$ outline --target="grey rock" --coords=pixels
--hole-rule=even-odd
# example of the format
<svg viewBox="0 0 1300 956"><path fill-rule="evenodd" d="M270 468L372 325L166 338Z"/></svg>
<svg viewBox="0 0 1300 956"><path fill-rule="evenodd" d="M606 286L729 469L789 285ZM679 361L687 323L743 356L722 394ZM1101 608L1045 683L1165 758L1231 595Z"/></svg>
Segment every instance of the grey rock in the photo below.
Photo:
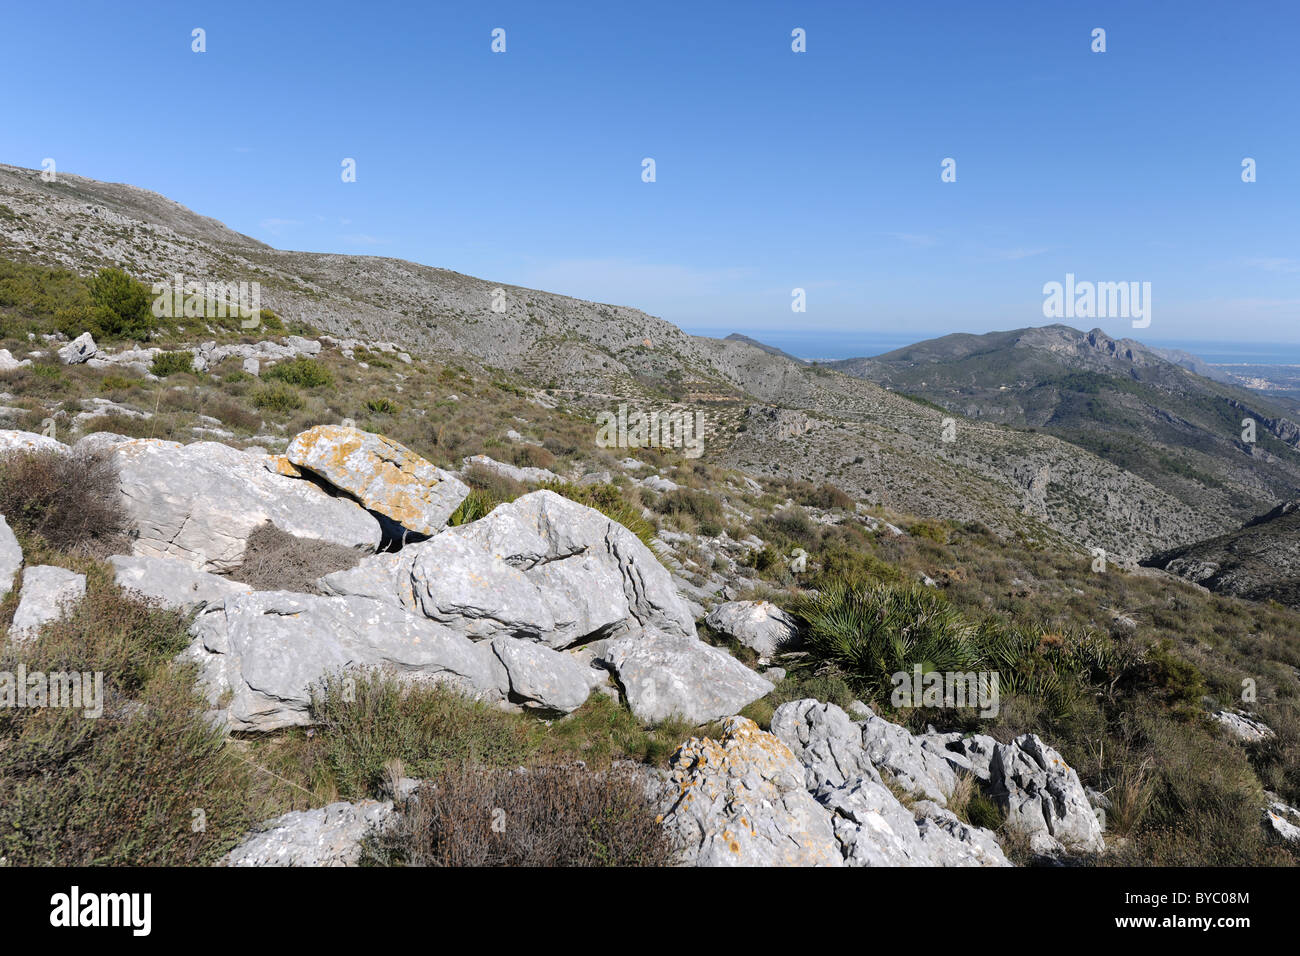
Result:
<svg viewBox="0 0 1300 956"><path fill-rule="evenodd" d="M888 771L897 783L909 793L932 801L941 806L946 806L947 797L954 791L957 782L956 775L946 759L927 748L904 728L873 714L861 722L863 745L872 763L879 769Z"/></svg>
<svg viewBox="0 0 1300 956"><path fill-rule="evenodd" d="M567 713L577 709L586 701L592 686L592 670L574 657L538 643L502 636L494 639L491 644L493 651L504 666L508 675L511 695L544 709Z"/></svg>
<svg viewBox="0 0 1300 956"><path fill-rule="evenodd" d="M116 584L124 590L136 592L164 607L189 611L201 605L217 602L236 595L251 593L252 586L217 575L197 570L182 562L163 558L117 555L107 559L114 570Z"/></svg>
<svg viewBox="0 0 1300 956"><path fill-rule="evenodd" d="M718 605L704 620L713 630L733 638L765 657L773 655L779 650L794 647L798 633L798 628L794 618L769 601L735 601Z"/></svg>
<svg viewBox="0 0 1300 956"><path fill-rule="evenodd" d="M927 848L922 842L913 816L878 778L857 777L837 787L827 786L818 790L815 797L831 814L834 833L841 846L846 864L852 866L929 866L933 862Z"/></svg>
<svg viewBox="0 0 1300 956"><path fill-rule="evenodd" d="M70 451L67 446L56 440L41 434L18 430L0 430L0 455L16 452L52 451L62 453Z"/></svg>
<svg viewBox="0 0 1300 956"><path fill-rule="evenodd" d="M682 744L670 763L669 803L662 821L684 864L702 866L840 866L844 861L827 813L805 789L803 767L781 742L745 718L735 716L727 720L721 741L694 737Z"/></svg>
<svg viewBox="0 0 1300 956"><path fill-rule="evenodd" d="M357 804L337 802L318 809L291 812L263 823L260 830L246 837L222 862L228 866L302 866L323 867L356 866L360 858L363 841L370 835L386 829L396 820L393 803L365 800Z"/></svg>
<svg viewBox="0 0 1300 956"><path fill-rule="evenodd" d="M654 723L676 716L695 724L703 724L735 713L773 690L773 685L728 654L693 637L669 636L648 628L643 633L622 637L610 643L605 658L616 674L632 712L643 722Z"/></svg>
<svg viewBox="0 0 1300 956"><path fill-rule="evenodd" d="M503 635L538 640L556 649L651 628L669 635L695 638L694 620L665 569L634 534L597 511L547 491L537 491L500 506L480 520L445 531L429 540L406 546L399 554L365 557L356 568L322 577L320 584L328 593L382 597L480 639Z"/></svg>
<svg viewBox="0 0 1300 956"><path fill-rule="evenodd" d="M929 853L932 865L948 867L973 866L990 866L1007 867L1012 865L1005 855L992 832L986 829L974 827L961 821L950 811L930 801L919 801L912 808L919 837Z"/></svg>
<svg viewBox="0 0 1300 956"><path fill-rule="evenodd" d="M138 533L133 546L135 555L174 559L206 571L231 571L242 563L247 540L252 531L267 521L290 534L373 551L381 541L380 524L353 500L332 496L310 481L274 473L265 466L267 459L210 441L187 445L152 439L117 439L96 435L96 446L107 450L119 470L119 486L124 506Z"/></svg>
<svg viewBox="0 0 1300 956"><path fill-rule="evenodd" d="M310 724L311 689L322 679L346 670L382 669L411 682L445 683L488 701L503 699L509 685L506 671L487 644L477 644L462 635L387 603L359 597L327 597L272 591L232 596L203 610L193 624L194 641L181 657L199 664L200 680L214 706L229 692L225 723L230 729L263 731Z"/></svg>
<svg viewBox="0 0 1300 956"><path fill-rule="evenodd" d="M523 467L497 461L485 455L481 454L463 458L462 475L476 467L524 484L538 484L562 481L559 475L547 469L532 467Z"/></svg>
<svg viewBox="0 0 1300 956"><path fill-rule="evenodd" d="M1256 743L1275 736L1275 732L1265 724L1250 714L1223 710L1219 710L1211 715L1230 735L1246 743Z"/></svg>
<svg viewBox="0 0 1300 956"><path fill-rule="evenodd" d="M57 353L60 361L66 365L81 364L87 362L97 354L98 348L93 338L89 332L84 332L74 340L59 348Z"/></svg>
<svg viewBox="0 0 1300 956"><path fill-rule="evenodd" d="M991 794L1007 812L1007 825L1027 835L1034 852L1046 854L1101 851L1105 848L1102 829L1076 773L1055 750L1045 744L1037 735L1024 734L1011 744L998 745L991 763Z"/></svg>
<svg viewBox="0 0 1300 956"><path fill-rule="evenodd" d="M1272 842L1300 845L1300 810L1274 798L1264 810L1262 821L1267 838Z"/></svg>
<svg viewBox="0 0 1300 956"><path fill-rule="evenodd" d="M0 515L0 599L6 596L12 589L17 572L21 568L23 560L23 553L16 537L8 525L3 515Z"/></svg>
<svg viewBox="0 0 1300 956"><path fill-rule="evenodd" d="M9 634L11 641L24 642L36 637L42 627L72 611L85 595L86 585L85 575L54 566L37 565L29 567L23 572L19 603L14 615Z"/></svg>
<svg viewBox="0 0 1300 956"><path fill-rule="evenodd" d="M783 704L776 709L770 721L771 730L796 756L805 768L807 789L815 791L825 787L834 788L858 778L865 778L880 783L880 778L863 745L862 727L838 706L813 699L801 699Z"/></svg>

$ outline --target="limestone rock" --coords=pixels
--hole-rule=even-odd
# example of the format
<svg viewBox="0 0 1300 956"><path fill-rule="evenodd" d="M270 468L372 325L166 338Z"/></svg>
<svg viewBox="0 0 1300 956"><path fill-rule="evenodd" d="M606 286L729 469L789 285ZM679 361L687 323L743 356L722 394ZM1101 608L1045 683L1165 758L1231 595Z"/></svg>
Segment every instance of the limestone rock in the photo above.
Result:
<svg viewBox="0 0 1300 956"><path fill-rule="evenodd" d="M295 436L285 455L297 467L308 470L360 501L364 506L392 520L402 529L420 535L432 535L443 529L448 519L470 491L457 477L433 465L402 445L383 436L340 425L319 425Z"/></svg>
<svg viewBox="0 0 1300 956"><path fill-rule="evenodd" d="M797 624L791 616L769 601L734 601L719 605L706 617L705 622L714 630L735 639L743 645L752 649L761 656L768 657L780 650L793 646L798 634Z"/></svg>
<svg viewBox="0 0 1300 956"><path fill-rule="evenodd" d="M1011 744L999 745L991 763L991 793L1007 812L1007 824L1029 836L1031 848L1037 853L1054 854L1062 851L1085 852L1105 850L1102 829L1076 773L1055 751L1034 734L1024 734Z"/></svg>
<svg viewBox="0 0 1300 956"><path fill-rule="evenodd" d="M381 541L380 527L374 518L352 500L331 496L311 482L275 474L266 467L266 456L249 455L220 443L202 442L186 445L154 439L125 439L95 435L93 447L107 449L119 471L119 486L124 506L138 534L133 547L137 556L171 558L205 571L230 571L241 564L249 535L266 521L294 535L373 551Z"/></svg>
<svg viewBox="0 0 1300 956"><path fill-rule="evenodd" d="M487 700L501 700L509 686L507 674L487 644L478 644L432 621L408 613L389 603L364 598L325 597L277 591L232 596L203 610L193 625L194 641L182 657L200 665L200 680L214 706L229 692L225 723L232 729L265 731L310 723L311 688L322 679L348 669L384 669L416 682L446 683Z"/></svg>
<svg viewBox="0 0 1300 956"><path fill-rule="evenodd" d="M662 820L685 863L702 866L840 866L844 862L827 814L804 788L804 768L785 745L744 717L729 718L721 741L695 737L683 743L671 761L672 802Z"/></svg>
<svg viewBox="0 0 1300 956"><path fill-rule="evenodd" d="M774 690L773 685L728 654L693 637L672 637L653 630L620 638L609 644L605 658L615 672L633 712L642 722L655 723L676 716L695 724L703 724L734 713Z"/></svg>
<svg viewBox="0 0 1300 956"><path fill-rule="evenodd" d="M221 861L226 866L356 866L359 860L363 841L370 834L386 828L396 820L393 803L364 800L356 804L337 802L318 809L291 812L263 823L260 830L249 835Z"/></svg>
<svg viewBox="0 0 1300 956"><path fill-rule="evenodd" d="M65 365L82 364L95 357L98 352L98 348L90 332L84 332L74 340L59 348L57 353L60 361Z"/></svg>
<svg viewBox="0 0 1300 956"><path fill-rule="evenodd" d="M509 678L509 688L512 698L520 698L540 708L567 713L577 709L586 701L593 684L593 669L585 666L574 657L538 643L502 636L492 640L492 650L505 668Z"/></svg>
<svg viewBox="0 0 1300 956"><path fill-rule="evenodd" d="M26 569L23 573L19 604L15 612L9 634L11 640L22 642L35 638L42 627L72 611L85 595L86 585L85 575L54 566L37 565Z"/></svg>
<svg viewBox="0 0 1300 956"><path fill-rule="evenodd" d="M23 562L23 554L19 542L7 523L3 515L0 515L0 599L4 598L12 589L15 577Z"/></svg>
<svg viewBox="0 0 1300 956"><path fill-rule="evenodd" d="M249 585L207 572L199 571L180 561L155 557L116 555L108 559L115 572L115 583L124 590L136 592L164 607L188 611L205 604L214 603L239 594L251 593L252 589Z"/></svg>

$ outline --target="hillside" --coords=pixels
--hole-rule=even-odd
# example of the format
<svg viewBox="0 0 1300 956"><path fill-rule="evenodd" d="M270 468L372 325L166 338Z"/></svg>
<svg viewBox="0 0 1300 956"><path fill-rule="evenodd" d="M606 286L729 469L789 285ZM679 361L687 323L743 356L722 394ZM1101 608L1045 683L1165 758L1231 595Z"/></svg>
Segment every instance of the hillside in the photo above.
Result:
<svg viewBox="0 0 1300 956"><path fill-rule="evenodd" d="M1142 562L1146 566L1163 569L1216 592L1258 601L1271 600L1294 607L1300 607L1300 512L1295 501L1288 501L1265 514L1251 520L1238 530L1212 539L1157 554Z"/></svg>
<svg viewBox="0 0 1300 956"><path fill-rule="evenodd" d="M1220 513L1237 524L1294 495L1300 486L1300 429L1283 406L1272 398L1199 375L1159 353L1131 340L1113 340L1099 330L1084 332L1060 325L976 335L949 335L869 359L851 359L833 363L836 368L901 392L916 395L966 417L1049 434L1095 454L1148 481L1201 514ZM1255 421L1255 441L1243 440L1243 419Z"/></svg>
<svg viewBox="0 0 1300 956"><path fill-rule="evenodd" d="M1300 611L1214 594L1160 570L1097 562L1083 548L1098 541L1115 552L1216 534L1223 522L1055 436L962 417L946 442L944 409L836 371L802 365L745 342L689 337L642 313L518 290L591 333L555 339L556 351L593 370L557 376L455 315L405 316L385 310L357 275L400 277L430 303L490 284L406 263L275 252L140 192L77 181L49 194L6 172L0 269L0 670L105 672L104 714L91 728L38 710L0 710L0 797L0 855L11 863L440 864L719 865L1294 864L1297 852L1273 817L1300 803L1300 723L1294 686ZM267 270L317 261L318 298L278 275L254 330L229 319L150 317L141 281L188 255L212 262L222 253ZM705 452L598 444L596 416L624 404L707 413ZM892 696L892 678L914 672L997 672L1001 688L986 710ZM499 838L482 833L484 800L518 823ZM537 322L504 325L538 345ZM191 831L193 807L206 808L206 829ZM617 344L650 330L658 341ZM1243 715L1246 679L1258 690Z"/></svg>
<svg viewBox="0 0 1300 956"><path fill-rule="evenodd" d="M960 424L953 442L942 441L944 413L862 379L798 361L745 341L698 338L633 308L583 301L388 258L292 252L273 249L144 190L61 174L57 183L44 183L36 171L0 165L0 256L83 273L118 264L143 281L169 280L175 273L202 281L259 281L263 304L289 323L302 323L333 335L390 343L438 359L468 361L518 374L533 388L547 389L593 416L622 402L680 402L706 411L710 458L792 479L824 471L864 498L917 514L979 520L1001 533L1059 542L1078 551L1098 546L1124 560L1225 532L1241 508L1201 507L1227 498L1257 501L1289 474L1265 447L1257 449L1258 475L1208 497L1187 493L1188 477L1171 480L1170 467L1144 470L1136 455L1122 456L1099 440L1091 450L1079 435L1052 435L1007 429L996 415ZM773 457L763 443L774 433L763 423L793 410L814 424L783 437L788 453ZM504 289L504 312L491 308L497 288ZM757 418L747 412L755 404L767 407Z"/></svg>

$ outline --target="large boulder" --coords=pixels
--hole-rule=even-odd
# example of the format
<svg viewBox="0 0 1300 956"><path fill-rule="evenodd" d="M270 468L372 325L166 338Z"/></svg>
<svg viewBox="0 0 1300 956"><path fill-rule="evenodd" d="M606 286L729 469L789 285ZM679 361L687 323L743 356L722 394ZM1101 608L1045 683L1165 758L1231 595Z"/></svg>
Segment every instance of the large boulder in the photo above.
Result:
<svg viewBox="0 0 1300 956"><path fill-rule="evenodd" d="M601 513L549 491L537 491L500 506L481 519L403 548L400 553L368 556L357 567L321 577L319 584L326 593L386 599L478 638L522 637L560 648L652 628L668 635L696 638L693 618L666 570L634 534Z"/></svg>
<svg viewBox="0 0 1300 956"><path fill-rule="evenodd" d="M85 575L54 566L30 566L23 572L19 603L14 615L9 634L11 641L22 642L33 639L38 635L42 627L72 611L84 597L86 589Z"/></svg>
<svg viewBox="0 0 1300 956"><path fill-rule="evenodd" d="M692 738L682 745L671 760L672 793L662 822L685 863L702 866L840 866L844 861L828 815L804 787L804 768L785 745L744 717L728 719L722 739Z"/></svg>
<svg viewBox="0 0 1300 956"><path fill-rule="evenodd" d="M7 523L3 515L0 515L0 599L4 598L12 589L16 575L23 563L23 553L20 545L12 530Z"/></svg>
<svg viewBox="0 0 1300 956"><path fill-rule="evenodd" d="M726 653L693 637L672 636L648 630L612 641L603 657L616 674L633 714L645 723L656 723L673 717L682 718L693 724L707 723L735 713L773 690L774 685Z"/></svg>
<svg viewBox="0 0 1300 956"><path fill-rule="evenodd" d="M95 357L98 352L98 348L90 332L85 332L57 350L59 361L66 365L83 364Z"/></svg>
<svg viewBox="0 0 1300 956"><path fill-rule="evenodd" d="M207 572L199 571L180 561L154 557L117 555L107 559L114 570L115 582L120 588L140 594L164 607L189 611L199 606L217 602L236 595L249 593L253 590L249 585Z"/></svg>
<svg viewBox="0 0 1300 956"><path fill-rule="evenodd" d="M363 841L373 833L380 832L396 822L396 812L391 802L364 800L356 804L337 802L318 809L291 812L263 823L259 830L249 835L221 861L226 866L301 866L320 867L354 866L359 863Z"/></svg>
<svg viewBox="0 0 1300 956"><path fill-rule="evenodd" d="M722 604L714 608L705 619L705 623L713 630L732 638L764 657L769 657L780 650L792 647L797 639L798 627L794 619L780 608L768 601L735 601Z"/></svg>
<svg viewBox="0 0 1300 956"><path fill-rule="evenodd" d="M1058 753L1034 734L1024 734L1010 744L999 745L991 762L991 793L1007 813L1007 826L1028 836L1033 852L1051 855L1067 852L1099 852L1105 849L1102 827L1075 772Z"/></svg>
<svg viewBox="0 0 1300 956"><path fill-rule="evenodd" d="M92 435L77 445L107 451L118 470L121 498L137 534L133 545L135 555L177 560L203 571L226 572L241 565L249 535L267 520L289 534L373 551L382 539L379 523L353 500L332 496L310 481L283 476L268 469L268 455L240 451L219 443L201 442L188 445L153 439L124 439L119 436Z"/></svg>
<svg viewBox="0 0 1300 956"><path fill-rule="evenodd" d="M287 449L286 456L295 466L309 471L358 500L366 507L391 520L402 531L422 535L433 535L444 528L448 519L469 493L469 488L454 475L437 467L402 445L383 436L340 425L318 425L296 436Z"/></svg>
<svg viewBox="0 0 1300 956"><path fill-rule="evenodd" d="M485 700L501 700L510 688L508 674L487 643L477 643L435 622L408 613L389 603L356 597L326 597L276 591L231 596L201 612L193 624L194 641L182 657L199 665L200 679L213 706L224 705L226 725L233 730L265 731L309 723L312 688L324 678L349 669L383 669L411 681L449 684Z"/></svg>
<svg viewBox="0 0 1300 956"><path fill-rule="evenodd" d="M573 656L538 643L502 636L491 641L492 651L501 662L509 676L509 691L512 698L541 709L567 713L576 709L585 702L594 684L599 681L599 673Z"/></svg>

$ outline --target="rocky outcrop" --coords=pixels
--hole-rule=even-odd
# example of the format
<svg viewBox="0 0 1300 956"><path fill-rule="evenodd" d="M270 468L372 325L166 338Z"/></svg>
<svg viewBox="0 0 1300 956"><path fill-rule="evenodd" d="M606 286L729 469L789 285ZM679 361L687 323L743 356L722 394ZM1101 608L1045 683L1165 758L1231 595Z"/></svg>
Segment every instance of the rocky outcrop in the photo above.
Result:
<svg viewBox="0 0 1300 956"><path fill-rule="evenodd" d="M714 608L705 619L705 623L715 631L736 640L743 645L755 651L762 657L768 657L783 649L792 649L797 640L798 628L794 618L769 601L736 601L722 604Z"/></svg>
<svg viewBox="0 0 1300 956"><path fill-rule="evenodd" d="M223 705L226 725L233 730L265 731L309 723L312 688L324 678L349 670L384 669L409 681L449 684L488 701L502 699L509 689L508 673L486 643L476 643L450 629L385 602L356 597L325 597L270 590L229 597L203 611L193 625L194 640L183 656L199 665L200 680L213 706Z"/></svg>
<svg viewBox="0 0 1300 956"><path fill-rule="evenodd" d="M559 475L547 469L535 467L517 466L497 461L485 455L480 454L463 458L462 476L474 469L480 469L526 484L541 484L563 481Z"/></svg>
<svg viewBox="0 0 1300 956"><path fill-rule="evenodd" d="M1257 743L1276 736L1273 730L1253 715L1234 711L1220 710L1210 715L1230 736L1246 743Z"/></svg>
<svg viewBox="0 0 1300 956"><path fill-rule="evenodd" d="M392 803L366 800L357 803L337 802L318 809L291 812L263 823L259 831L249 835L222 860L221 866L303 866L322 867L355 866L359 861L364 840L369 836L382 831L395 822L396 814Z"/></svg>
<svg viewBox="0 0 1300 956"><path fill-rule="evenodd" d="M13 452L24 452L51 451L65 454L68 450L68 446L52 438L40 434L18 430L0 430L0 455Z"/></svg>
<svg viewBox="0 0 1300 956"><path fill-rule="evenodd" d="M45 625L71 612L84 597L86 589L86 576L55 566L38 565L29 567L23 572L19 603L14 615L9 634L11 641L22 642L34 639Z"/></svg>
<svg viewBox="0 0 1300 956"><path fill-rule="evenodd" d="M567 713L576 709L586 701L593 686L601 680L601 674L572 655L554 650L542 644L499 636L491 642L491 649L508 673L510 697L540 709Z"/></svg>
<svg viewBox="0 0 1300 956"><path fill-rule="evenodd" d="M1102 828L1076 773L1055 750L1045 744L1037 735L1025 734L1009 744L999 745L991 762L991 793L1006 813L1008 825L1029 837L1031 850L1044 854L1057 854L1063 852L1099 852L1105 848Z"/></svg>
<svg viewBox="0 0 1300 956"><path fill-rule="evenodd" d="M84 332L74 340L61 347L57 351L60 362L66 365L80 364L85 363L96 356L98 348L93 338L89 332Z"/></svg>
<svg viewBox="0 0 1300 956"><path fill-rule="evenodd" d="M393 537L405 537L406 533L432 535L443 529L448 519L470 491L457 477L433 465L404 446L383 436L339 425L321 425L297 435L289 445L285 457L298 468L309 471L354 498L367 508L391 520L400 531Z"/></svg>
<svg viewBox="0 0 1300 956"><path fill-rule="evenodd" d="M481 639L504 635L536 640L558 649L649 628L674 636L695 638L694 621L663 566L635 535L599 512L548 491L538 491L498 507L479 521L447 530L429 540L409 545L396 555L384 554L364 558L356 568L327 575L318 582L327 593L368 596L390 601Z"/></svg>
<svg viewBox="0 0 1300 956"><path fill-rule="evenodd" d="M684 743L672 759L671 778L675 786L667 795L664 822L685 863L708 866L1009 866L993 833L962 823L952 812L930 801L920 801L909 808L898 800L871 763L856 724L840 708L808 699L783 704L773 716L773 733L765 733L744 717L729 718L720 741L694 738Z"/></svg>
<svg viewBox="0 0 1300 956"><path fill-rule="evenodd" d="M804 768L782 742L746 718L732 717L726 723L722 739L692 738L682 745L672 759L671 778L674 788L662 822L686 863L699 866L843 866L843 856L825 809L804 789Z"/></svg>
<svg viewBox="0 0 1300 956"><path fill-rule="evenodd" d="M373 517L351 499L334 497L310 481L277 475L266 467L267 455L239 451L220 443L200 442L188 445L153 439L130 439L96 433L77 445L105 449L118 470L122 503L137 532L133 547L135 555L174 559L204 571L227 572L240 566L250 533L267 521L290 534L373 551L381 542L380 527Z"/></svg>

